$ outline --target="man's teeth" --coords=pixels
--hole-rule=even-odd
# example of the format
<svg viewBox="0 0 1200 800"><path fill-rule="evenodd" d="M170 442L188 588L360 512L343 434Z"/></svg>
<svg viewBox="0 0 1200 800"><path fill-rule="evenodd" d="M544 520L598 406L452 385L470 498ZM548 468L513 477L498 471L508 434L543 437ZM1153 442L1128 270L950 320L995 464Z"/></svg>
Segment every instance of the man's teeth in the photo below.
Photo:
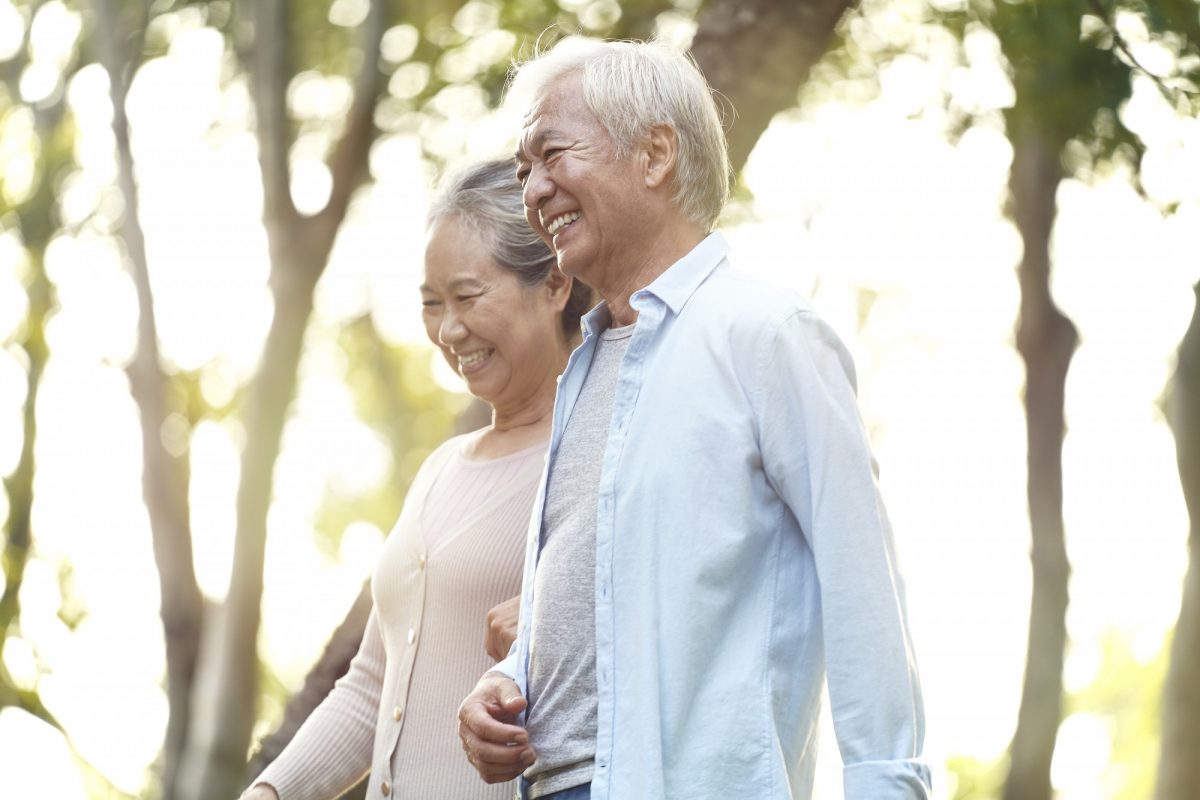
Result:
<svg viewBox="0 0 1200 800"><path fill-rule="evenodd" d="M552 236L565 226L578 219L580 216L579 212L570 212L554 219L547 227L547 232Z"/></svg>
<svg viewBox="0 0 1200 800"><path fill-rule="evenodd" d="M467 354L458 356L458 361L460 368L467 367L480 362L489 357L492 353L492 349L484 349Z"/></svg>

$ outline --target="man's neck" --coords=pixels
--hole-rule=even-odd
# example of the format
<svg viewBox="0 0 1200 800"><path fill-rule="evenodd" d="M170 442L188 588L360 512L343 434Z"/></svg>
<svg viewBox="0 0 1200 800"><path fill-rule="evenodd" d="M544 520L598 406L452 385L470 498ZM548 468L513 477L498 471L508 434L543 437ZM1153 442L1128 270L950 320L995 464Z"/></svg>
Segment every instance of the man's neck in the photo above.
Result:
<svg viewBox="0 0 1200 800"><path fill-rule="evenodd" d="M691 223L677 227L673 234L668 232L657 238L653 247L646 255L610 283L595 288L606 303L612 320L612 327L624 327L637 321L638 312L629 304L632 294L649 285L699 244L708 234Z"/></svg>

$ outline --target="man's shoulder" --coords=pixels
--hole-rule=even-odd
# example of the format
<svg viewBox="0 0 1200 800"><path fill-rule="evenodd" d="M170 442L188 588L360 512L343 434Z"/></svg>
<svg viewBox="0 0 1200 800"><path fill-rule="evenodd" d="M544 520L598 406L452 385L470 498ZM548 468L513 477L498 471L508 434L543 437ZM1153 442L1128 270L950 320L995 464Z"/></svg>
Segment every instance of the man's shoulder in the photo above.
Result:
<svg viewBox="0 0 1200 800"><path fill-rule="evenodd" d="M808 300L798 292L786 286L735 268L726 261L711 273L693 295L692 301L702 315L717 313L756 327L784 319L797 314L810 314L814 311Z"/></svg>

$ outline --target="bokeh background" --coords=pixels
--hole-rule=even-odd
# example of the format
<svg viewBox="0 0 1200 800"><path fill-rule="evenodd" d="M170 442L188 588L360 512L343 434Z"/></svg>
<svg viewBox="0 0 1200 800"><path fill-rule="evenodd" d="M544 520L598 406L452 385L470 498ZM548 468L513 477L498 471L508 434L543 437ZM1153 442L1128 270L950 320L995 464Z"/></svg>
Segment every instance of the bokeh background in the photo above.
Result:
<svg viewBox="0 0 1200 800"><path fill-rule="evenodd" d="M907 580L912 624L922 670L937 798L1113 799L1195 797L1197 694L1186 691L1198 638L1184 596L1190 525L1176 457L1200 428L1179 346L1190 324L1200 269L1200 6L1193 0L803 0L557 0L332 0L0 0L0 515L4 541L0 607L0 796L7 798L234 798L258 742L277 747L353 650L364 616L361 589L418 464L448 434L479 421L461 384L424 339L418 295L427 197L444 169L511 151L521 116L499 102L508 65L567 33L661 38L692 51L725 102L738 183L723 224L737 266L806 293L849 345ZM832 732L826 731L816 797L840 798L840 767Z"/></svg>

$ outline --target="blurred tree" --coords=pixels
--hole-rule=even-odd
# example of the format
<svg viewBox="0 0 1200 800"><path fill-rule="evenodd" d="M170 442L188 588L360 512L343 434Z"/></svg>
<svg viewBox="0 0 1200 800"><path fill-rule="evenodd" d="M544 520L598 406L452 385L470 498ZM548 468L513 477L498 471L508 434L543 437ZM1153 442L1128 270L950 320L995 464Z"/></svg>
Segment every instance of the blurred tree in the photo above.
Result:
<svg viewBox="0 0 1200 800"><path fill-rule="evenodd" d="M1178 467L1190 523L1188 543L1188 568L1185 579L1181 609L1175 629L1170 662L1162 702L1162 749L1156 800L1182 800L1195 797L1200 783L1200 760L1195 756L1200 750L1200 285L1196 285L1197 307L1180 345L1172 389L1171 422L1176 441Z"/></svg>
<svg viewBox="0 0 1200 800"><path fill-rule="evenodd" d="M267 514L272 491L272 478L288 408L293 397L304 334L313 306L313 294L354 193L367 177L367 157L375 133L374 112L384 81L378 65L386 20L384 0L370 0L359 28L360 38L355 51L360 64L348 115L330 157L331 190L326 205L313 215L300 214L292 199L289 151L294 135L287 108L288 85L293 76L295 17L284 0L257 0L251 6L253 40L248 52L263 189L263 220L269 243L274 313L257 372L249 387L243 415L247 436L242 455L231 583L213 642L213 693L201 707L212 711L212 720L193 726L193 742L182 768L198 798L230 798L240 791L257 705L258 649Z"/></svg>
<svg viewBox="0 0 1200 800"><path fill-rule="evenodd" d="M1111 753L1102 778L1106 800L1145 800L1153 795L1159 748L1158 730L1160 719L1157 697L1165 673L1169 649L1166 642L1152 658L1135 654L1128 639L1114 630L1103 636L1098 652L1092 654L1097 660L1095 675L1086 687L1066 694L1065 714L1083 713L1105 722L1111 737ZM947 795L954 800L994 800L1002 795L1008 759L1003 757L991 762L953 755L945 764L952 780Z"/></svg>
<svg viewBox="0 0 1200 800"><path fill-rule="evenodd" d="M9 60L0 63L0 130L11 131L15 121L29 126L30 137L15 152L9 148L6 155L30 158L29 170L17 169L0 159L0 234L16 237L23 255L22 277L28 305L9 352L20 353L26 377L22 413L21 450L15 468L3 481L8 505L0 563L3 570L0 595L0 708L16 707L58 730L74 752L74 745L69 732L42 700L36 678L31 686L27 677L17 678L11 672L4 652L12 639L21 638L21 592L27 566L36 553L33 519L39 389L52 352L46 337L46 324L57 310L57 291L46 270L46 253L54 238L62 233L57 193L66 175L78 167L75 154L76 122L68 111L64 86L78 63L78 49L72 45L59 70L52 90L38 102L24 101L19 81L32 62L31 24L25 24L19 47ZM76 751L86 781L101 797L126 797ZM79 620L74 611L60 606L59 615L71 628Z"/></svg>
<svg viewBox="0 0 1200 800"><path fill-rule="evenodd" d="M1050 800L1050 768L1062 712L1062 678L1070 570L1065 542L1062 506L1062 444L1065 432L1063 407L1066 375L1078 338L1075 327L1057 306L1052 295L1050 243L1056 211L1058 186L1065 177L1088 177L1098 165L1124 163L1136 170L1143 146L1118 113L1131 95L1133 74L1143 71L1118 31L1117 14L1146 19L1151 30L1166 34L1161 6L1136 0L1107 6L1098 0L1062 0L1051 2L979 2L945 16L961 34L984 28L994 33L1009 64L1016 100L1004 115L1014 153L1009 182L1011 214L1025 247L1018 271L1021 294L1017 347L1026 365L1025 399L1028 455L1028 494L1032 543L1033 588L1024 686L1004 793L1006 800ZM1197 8L1191 0L1181 0L1176 6L1190 6L1193 26Z"/></svg>
<svg viewBox="0 0 1200 800"><path fill-rule="evenodd" d="M181 412L172 405L171 379L162 369L144 234L139 219L139 195L135 175L126 102L131 78L142 61L144 35L148 21L149 5L96 0L96 48L109 80L119 190L124 204L118 233L136 288L139 308L136 352L127 370L131 394L141 415L143 498L148 512L160 592L160 614L163 626L167 672L168 719L162 754L161 788L163 800L176 800L179 768L191 723L192 691L199 658L205 604L195 574L188 504L188 465L184 454L169 451L164 435L169 416Z"/></svg>
<svg viewBox="0 0 1200 800"><path fill-rule="evenodd" d="M1172 390L1170 419L1176 442L1178 467L1190 524L1187 546L1188 562L1179 617L1176 625L1162 701L1161 757L1155 796L1158 800L1183 800L1196 797L1200 781L1200 709L1200 301L1179 347ZM1200 114L1200 4L1195 0L1161 0L1147 5L1144 10L1149 27L1174 57L1174 73L1156 77L1166 98L1182 116L1196 118ZM1195 290L1200 300L1200 283Z"/></svg>
<svg viewBox="0 0 1200 800"><path fill-rule="evenodd" d="M66 116L62 96L40 107L28 108L19 102L18 77L26 59L17 57L4 66L0 76L4 83L0 100L0 123L10 123L15 115L25 115L34 132L34 171L29 187L21 189L8 177L0 173L0 233L14 232L21 240L27 262L27 284L28 308L16 345L25 360L26 384L23 411L22 446L15 470L3 481L9 504L2 556L3 590L0 594L0 708L15 705L62 731L62 727L43 703L35 687L24 686L15 681L2 657L9 638L20 634L20 594L26 567L33 554L32 508L35 466L34 453L37 432L36 405L42 375L50 354L43 328L54 304L54 291L44 269L44 253L54 233L54 185L62 171L72 163L73 128ZM21 53L28 53L27 35Z"/></svg>

